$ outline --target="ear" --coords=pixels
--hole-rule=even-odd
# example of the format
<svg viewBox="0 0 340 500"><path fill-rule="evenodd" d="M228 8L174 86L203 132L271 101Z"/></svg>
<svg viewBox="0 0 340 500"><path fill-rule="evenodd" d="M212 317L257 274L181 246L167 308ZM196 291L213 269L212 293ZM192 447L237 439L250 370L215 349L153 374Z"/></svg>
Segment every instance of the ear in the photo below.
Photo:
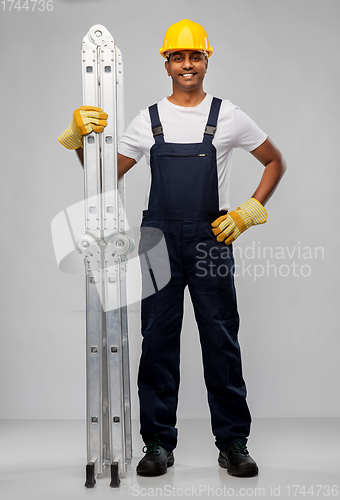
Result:
<svg viewBox="0 0 340 500"><path fill-rule="evenodd" d="M207 72L208 66L208 57L206 57L205 60L205 72Z"/></svg>
<svg viewBox="0 0 340 500"><path fill-rule="evenodd" d="M168 60L166 60L165 63L165 68L168 74L169 77L170 75L170 65Z"/></svg>

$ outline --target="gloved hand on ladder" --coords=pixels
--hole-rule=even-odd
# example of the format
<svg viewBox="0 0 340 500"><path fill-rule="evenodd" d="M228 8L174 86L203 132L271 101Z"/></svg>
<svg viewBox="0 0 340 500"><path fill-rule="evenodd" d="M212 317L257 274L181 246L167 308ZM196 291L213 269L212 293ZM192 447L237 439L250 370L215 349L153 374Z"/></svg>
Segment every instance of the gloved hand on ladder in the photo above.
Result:
<svg viewBox="0 0 340 500"><path fill-rule="evenodd" d="M213 231L216 236L218 241L221 242L225 240L225 244L228 245L232 243L240 234L253 225L262 224L266 222L267 216L267 212L261 203L253 197L242 204L235 210L228 213L218 218L212 223Z"/></svg>
<svg viewBox="0 0 340 500"><path fill-rule="evenodd" d="M102 108L91 106L82 106L74 111L72 120L70 125L58 138L59 142L68 149L74 149L83 148L83 136L87 135L93 131L97 133L102 133L107 124L107 120L108 116L107 113L103 112Z"/></svg>

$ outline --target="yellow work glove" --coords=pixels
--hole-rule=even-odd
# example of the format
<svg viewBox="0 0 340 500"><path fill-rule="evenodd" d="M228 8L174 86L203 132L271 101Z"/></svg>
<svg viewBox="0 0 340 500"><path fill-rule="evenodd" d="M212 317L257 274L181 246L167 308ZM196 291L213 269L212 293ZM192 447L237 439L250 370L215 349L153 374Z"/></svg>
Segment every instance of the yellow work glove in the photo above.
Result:
<svg viewBox="0 0 340 500"><path fill-rule="evenodd" d="M83 136L88 134L94 130L97 134L103 132L104 128L107 124L108 115L101 108L90 106L83 106L74 111L72 121L70 125L58 138L59 142L68 149L74 149L83 148Z"/></svg>
<svg viewBox="0 0 340 500"><path fill-rule="evenodd" d="M239 206L236 210L232 211L227 214L220 217L212 223L213 231L216 236L218 241L221 242L225 240L225 244L228 245L232 243L240 234L253 225L262 224L266 222L267 216L267 212L260 202L254 198L251 198Z"/></svg>

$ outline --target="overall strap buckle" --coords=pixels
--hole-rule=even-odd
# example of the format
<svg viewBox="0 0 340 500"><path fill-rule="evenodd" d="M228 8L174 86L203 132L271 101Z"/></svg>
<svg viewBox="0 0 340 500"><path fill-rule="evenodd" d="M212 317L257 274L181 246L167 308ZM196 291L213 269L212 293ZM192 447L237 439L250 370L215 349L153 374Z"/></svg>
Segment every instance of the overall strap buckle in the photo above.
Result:
<svg viewBox="0 0 340 500"><path fill-rule="evenodd" d="M149 112L151 123L152 132L156 143L164 142L163 128L162 127L159 116L157 103L149 107Z"/></svg>
<svg viewBox="0 0 340 500"><path fill-rule="evenodd" d="M217 123L220 109L222 101L221 99L214 97L213 97L208 118L207 124L205 128L203 142L208 143L212 143L217 127Z"/></svg>
<svg viewBox="0 0 340 500"><path fill-rule="evenodd" d="M208 135L214 136L216 131L217 127L215 127L207 125L205 128L205 132L204 133Z"/></svg>
<svg viewBox="0 0 340 500"><path fill-rule="evenodd" d="M152 128L152 132L154 137L158 136L159 135L163 135L163 129L161 125L160 126Z"/></svg>

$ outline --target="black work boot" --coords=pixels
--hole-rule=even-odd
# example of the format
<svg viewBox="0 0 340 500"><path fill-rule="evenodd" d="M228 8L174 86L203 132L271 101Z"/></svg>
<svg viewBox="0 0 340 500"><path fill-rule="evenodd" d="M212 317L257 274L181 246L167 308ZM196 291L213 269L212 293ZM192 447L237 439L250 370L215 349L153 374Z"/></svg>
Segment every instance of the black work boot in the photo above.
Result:
<svg viewBox="0 0 340 500"><path fill-rule="evenodd" d="M249 454L248 450L245 444L241 441L237 441L224 451L219 453L218 462L220 466L227 469L229 474L234 476L241 477L250 477L258 475L258 466Z"/></svg>
<svg viewBox="0 0 340 500"><path fill-rule="evenodd" d="M174 463L174 457L172 452L168 452L163 446L161 441L156 437L151 442L144 446L142 450L146 455L141 459L136 468L137 474L144 476L156 476L161 475L166 473L168 467L172 466Z"/></svg>

